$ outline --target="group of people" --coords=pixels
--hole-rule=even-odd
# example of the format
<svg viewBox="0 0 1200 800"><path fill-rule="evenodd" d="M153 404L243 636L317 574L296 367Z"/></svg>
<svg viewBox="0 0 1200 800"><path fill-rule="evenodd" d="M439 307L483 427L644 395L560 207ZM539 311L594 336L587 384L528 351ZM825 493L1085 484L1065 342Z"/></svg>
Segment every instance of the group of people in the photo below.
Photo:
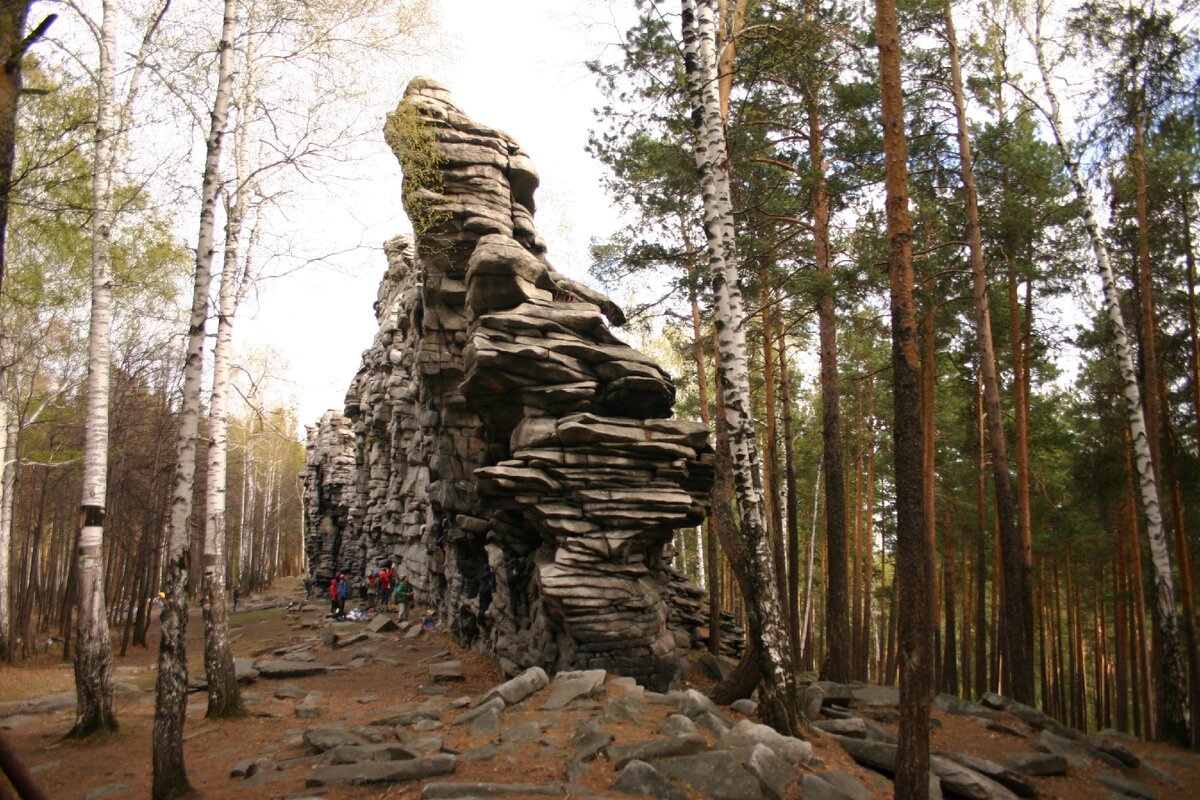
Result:
<svg viewBox="0 0 1200 800"><path fill-rule="evenodd" d="M392 601L398 605L397 621L407 620L409 603L412 595L412 587L405 576L396 577L396 568L390 563L384 567L368 574L364 590L368 602L373 602L379 608L387 612ZM328 587L328 593L331 603L331 616L336 619L345 619L345 602L350 590L348 581L345 573L339 573L336 577L332 578Z"/></svg>

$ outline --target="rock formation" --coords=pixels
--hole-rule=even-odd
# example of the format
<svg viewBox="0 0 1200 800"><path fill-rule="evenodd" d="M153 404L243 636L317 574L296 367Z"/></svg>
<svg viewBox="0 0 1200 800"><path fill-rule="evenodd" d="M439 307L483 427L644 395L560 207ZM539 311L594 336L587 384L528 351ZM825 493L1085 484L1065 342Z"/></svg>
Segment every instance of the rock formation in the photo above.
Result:
<svg viewBox="0 0 1200 800"><path fill-rule="evenodd" d="M623 324L622 312L608 298L554 271L532 221L538 176L528 156L504 133L473 122L454 105L445 89L424 78L412 82L384 132L405 169L404 199L417 239L398 238L385 245L389 265L374 308L380 328L347 395L344 416L331 411L310 434L306 494L310 565L318 583L335 569L353 570L356 579L390 561L415 584L417 602L435 608L456 638L491 651L508 675L535 665L552 670L606 668L661 689L673 680L699 626L694 591L684 589L663 553L676 529L700 524L712 480L712 453L703 424L669 420L675 387L657 363L617 339L607 326Z"/></svg>

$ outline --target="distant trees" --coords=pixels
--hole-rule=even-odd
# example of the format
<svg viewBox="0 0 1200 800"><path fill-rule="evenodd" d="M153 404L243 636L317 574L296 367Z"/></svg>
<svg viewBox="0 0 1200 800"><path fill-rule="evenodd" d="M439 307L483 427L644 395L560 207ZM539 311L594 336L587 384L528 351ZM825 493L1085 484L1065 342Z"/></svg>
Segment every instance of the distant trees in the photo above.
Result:
<svg viewBox="0 0 1200 800"><path fill-rule="evenodd" d="M941 2L908 6L898 17L899 72L888 78L904 100L911 229L886 235L894 189L881 190L891 151L880 138L880 72L866 57L880 39L861 5L761 2L725 9L743 15L730 40L716 85L729 94L724 128L739 279L748 300L746 330L760 470L798 533L774 579L784 597L795 593L798 649L789 653L790 667L892 683L911 663L913 603L904 585L915 572L907 503L920 476L922 549L928 570L930 651L920 657L938 690L974 694L999 690L1081 727L1112 724L1180 739L1180 709L1195 707L1198 685L1193 581L1196 515L1184 500L1200 473L1200 338L1194 309L1197 40L1166 12L1095 3L1053 20L1057 43L1069 38L1074 67L1102 76L1104 91L1075 141L1054 134L1039 76L1018 74L1025 41L1019 8L1002 0L986 3L977 15ZM704 206L703 183L682 158L692 111L683 84L684 47L670 35L674 6L645 0L615 59L593 65L608 100L591 146L610 168L612 194L631 212L632 228L597 248L596 276L650 283L662 301L638 310L680 330L699 386L716 371L716 297L694 278ZM1085 307L1088 230L1081 210L1109 195L1112 221L1093 237L1132 271L1112 274L1107 306L1144 323L1131 331L1132 387L1159 400L1145 439L1161 451L1137 458L1138 435L1107 409L1126 392L1112 318ZM891 294L878 276L903 238L911 244L917 349L898 371L883 352ZM704 571L711 584L740 575L737 552L717 552ZM912 466L896 438L919 407L920 456ZM723 584L711 586L721 604L752 619L744 595ZM1163 535L1145 536L1151 498L1161 493ZM1157 492L1143 493L1138 461L1157 464ZM716 400L699 410L695 391L683 413L718 420ZM1183 621L1178 648L1165 627L1173 617ZM1074 358L1082 365L1075 387L1062 371ZM768 503L768 536L785 527ZM905 382L916 363L919 392ZM968 30L955 36L954 22L969 19ZM1089 320L1078 332L1070 316ZM888 433L895 447L876 445Z"/></svg>

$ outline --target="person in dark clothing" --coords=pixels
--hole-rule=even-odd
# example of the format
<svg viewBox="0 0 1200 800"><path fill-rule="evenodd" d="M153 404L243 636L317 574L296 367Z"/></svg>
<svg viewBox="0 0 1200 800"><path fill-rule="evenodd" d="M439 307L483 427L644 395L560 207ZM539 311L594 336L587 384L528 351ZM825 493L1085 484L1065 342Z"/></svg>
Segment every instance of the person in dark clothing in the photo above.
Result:
<svg viewBox="0 0 1200 800"><path fill-rule="evenodd" d="M496 584L495 575L491 568L490 564L485 562L482 575L479 586L479 610L477 616L477 622L481 627L485 619L485 614L491 603Z"/></svg>
<svg viewBox="0 0 1200 800"><path fill-rule="evenodd" d="M233 607L233 611L236 612L237 611L241 593L240 587L234 587L232 593Z"/></svg>
<svg viewBox="0 0 1200 800"><path fill-rule="evenodd" d="M340 619L345 617L345 604L349 591L348 582L344 573L339 574L336 586L337 598L337 604L336 617Z"/></svg>

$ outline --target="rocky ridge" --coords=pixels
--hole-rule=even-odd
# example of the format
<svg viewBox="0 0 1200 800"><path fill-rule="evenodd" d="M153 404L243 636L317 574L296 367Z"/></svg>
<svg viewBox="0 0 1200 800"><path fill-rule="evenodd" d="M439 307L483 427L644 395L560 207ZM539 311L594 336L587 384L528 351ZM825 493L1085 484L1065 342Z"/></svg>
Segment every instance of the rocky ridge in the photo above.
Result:
<svg viewBox="0 0 1200 800"><path fill-rule="evenodd" d="M402 164L433 163L434 170L407 170L403 194L417 237L395 239L384 246L389 265L374 305L379 330L347 394L344 414L330 411L310 433L305 476L309 562L318 588L342 570L360 585L368 573L391 562L415 585L417 603L435 609L458 642L491 652L506 675L537 665L550 671L604 668L662 690L679 678L687 650L702 634L697 594L670 566L672 531L697 525L705 515L714 462L704 425L669 419L675 391L670 378L652 359L623 343L609 328L624 323L622 311L607 297L555 271L533 223L538 176L529 157L510 136L469 119L435 81L415 79L384 131ZM737 653L741 633L730 627L726 637Z"/></svg>

